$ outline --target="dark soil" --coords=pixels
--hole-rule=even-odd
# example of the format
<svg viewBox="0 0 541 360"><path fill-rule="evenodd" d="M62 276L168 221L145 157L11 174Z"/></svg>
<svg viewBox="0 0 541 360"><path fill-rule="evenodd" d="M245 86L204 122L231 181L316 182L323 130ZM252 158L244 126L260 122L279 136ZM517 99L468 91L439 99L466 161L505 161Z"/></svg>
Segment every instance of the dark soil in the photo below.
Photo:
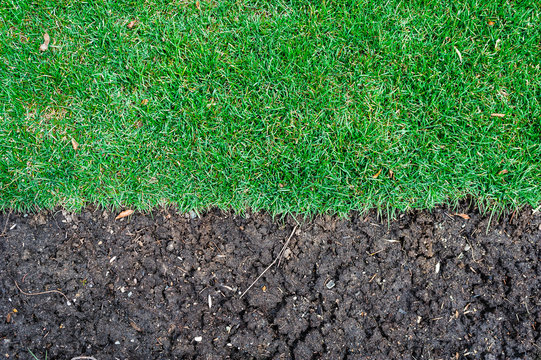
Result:
<svg viewBox="0 0 541 360"><path fill-rule="evenodd" d="M88 209L79 214L60 212L0 215L0 356L11 359L34 359L30 351L39 359L70 359L77 356L91 356L97 359L233 358L312 359L539 359L541 352L541 218L529 209L493 220L465 207L460 210L471 217L465 220L443 207L432 212L416 211L400 215L395 221L379 220L374 212L346 220L325 216L299 224L282 256L241 299L241 293L276 259L297 222L291 217L275 221L267 214L236 215L213 211L194 219L167 209L116 220L109 211ZM55 292L38 293L58 289L70 300Z"/></svg>

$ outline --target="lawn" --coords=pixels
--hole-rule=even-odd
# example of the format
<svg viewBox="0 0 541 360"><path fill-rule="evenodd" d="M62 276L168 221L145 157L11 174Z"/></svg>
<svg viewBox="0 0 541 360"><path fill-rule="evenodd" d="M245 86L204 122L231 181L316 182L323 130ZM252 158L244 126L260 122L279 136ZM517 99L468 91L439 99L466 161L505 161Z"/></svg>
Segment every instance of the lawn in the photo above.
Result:
<svg viewBox="0 0 541 360"><path fill-rule="evenodd" d="M76 210L88 203L144 209L171 203L183 210L217 207L228 209L265 209L275 213L345 212L375 207L388 211L431 207L469 197L487 209L541 204L541 4L537 1L319 1L102 1L98 2L6 0L0 3L0 209L52 208L59 205ZM51 37L47 51L39 51L45 32Z"/></svg>

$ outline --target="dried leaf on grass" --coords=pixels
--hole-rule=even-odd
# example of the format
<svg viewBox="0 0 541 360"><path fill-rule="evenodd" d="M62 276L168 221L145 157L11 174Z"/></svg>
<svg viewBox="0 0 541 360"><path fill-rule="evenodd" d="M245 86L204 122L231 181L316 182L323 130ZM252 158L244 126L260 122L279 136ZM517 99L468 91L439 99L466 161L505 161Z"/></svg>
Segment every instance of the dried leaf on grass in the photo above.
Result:
<svg viewBox="0 0 541 360"><path fill-rule="evenodd" d="M376 174L372 176L374 179L378 178L382 171L382 169L380 169Z"/></svg>
<svg viewBox="0 0 541 360"><path fill-rule="evenodd" d="M42 52L44 52L48 50L48 48L50 41L50 36L47 34L49 33L44 33L43 37L44 41L40 46L39 49Z"/></svg>
<svg viewBox="0 0 541 360"><path fill-rule="evenodd" d="M141 105L143 105L143 106L148 104L149 102L149 100L148 99L144 99L141 101Z"/></svg>
<svg viewBox="0 0 541 360"><path fill-rule="evenodd" d="M201 10L200 3L200 2L201 1L197 0L195 4L197 9L200 10Z"/></svg>
<svg viewBox="0 0 541 360"><path fill-rule="evenodd" d="M79 146L79 144L75 141L76 140L72 138L71 141L71 145L72 143L73 150L77 150Z"/></svg>
<svg viewBox="0 0 541 360"><path fill-rule="evenodd" d="M493 113L492 112L491 117L497 117L501 118L505 117L505 114L497 113Z"/></svg>
<svg viewBox="0 0 541 360"><path fill-rule="evenodd" d="M454 49L458 56L461 63L463 62L462 54L461 53L455 45L454 48Z"/></svg>
<svg viewBox="0 0 541 360"><path fill-rule="evenodd" d="M130 21L127 25L128 29L130 29L134 28L137 23L137 20L134 20Z"/></svg>
<svg viewBox="0 0 541 360"><path fill-rule="evenodd" d="M458 216L466 220L467 220L471 218L466 214L461 213L457 213L453 215Z"/></svg>
<svg viewBox="0 0 541 360"><path fill-rule="evenodd" d="M134 211L130 209L129 210L125 210L118 214L116 218L114 219L116 220L127 217L132 214L134 213Z"/></svg>
<svg viewBox="0 0 541 360"><path fill-rule="evenodd" d="M500 175L507 174L509 171L505 169L501 170L499 173L498 171L498 175Z"/></svg>

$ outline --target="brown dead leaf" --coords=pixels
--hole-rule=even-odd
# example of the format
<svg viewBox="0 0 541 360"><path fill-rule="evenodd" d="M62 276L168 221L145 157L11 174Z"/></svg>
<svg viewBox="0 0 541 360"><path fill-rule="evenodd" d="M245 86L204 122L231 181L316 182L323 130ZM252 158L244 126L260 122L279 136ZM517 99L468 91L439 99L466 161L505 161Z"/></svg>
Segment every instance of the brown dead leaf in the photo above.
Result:
<svg viewBox="0 0 541 360"><path fill-rule="evenodd" d="M127 217L132 214L134 213L134 211L130 209L126 210L125 210L119 213L115 219L116 220Z"/></svg>
<svg viewBox="0 0 541 360"><path fill-rule="evenodd" d="M10 323L11 321L12 312L9 312L6 317L6 323Z"/></svg>
<svg viewBox="0 0 541 360"><path fill-rule="evenodd" d="M48 33L44 33L43 38L44 38L44 42L40 45L39 50L42 52L44 52L48 50L48 48L50 41L50 35L49 37Z"/></svg>
<svg viewBox="0 0 541 360"><path fill-rule="evenodd" d="M168 328L168 330L167 330L170 335L176 328L177 328L175 324L171 324Z"/></svg>
<svg viewBox="0 0 541 360"><path fill-rule="evenodd" d="M267 287L265 285L262 287L262 291L265 292L267 291Z"/></svg>
<svg viewBox="0 0 541 360"><path fill-rule="evenodd" d="M490 26L494 26L495 24L495 22L493 21L488 21L488 25Z"/></svg>
<svg viewBox="0 0 541 360"><path fill-rule="evenodd" d="M143 105L143 106L148 104L149 102L149 100L148 99L144 99L141 101L141 105Z"/></svg>
<svg viewBox="0 0 541 360"><path fill-rule="evenodd" d="M500 175L507 174L509 171L505 169L501 170L499 173L498 171L498 175Z"/></svg>
<svg viewBox="0 0 541 360"><path fill-rule="evenodd" d="M497 113L493 113L492 112L491 117L497 117L501 118L505 117L505 114Z"/></svg>
<svg viewBox="0 0 541 360"><path fill-rule="evenodd" d="M457 213L453 215L458 216L466 220L467 220L471 218L466 214L461 213Z"/></svg>
<svg viewBox="0 0 541 360"><path fill-rule="evenodd" d="M142 332L143 330L138 326L137 325L134 321L130 320L130 326L138 332Z"/></svg>
<svg viewBox="0 0 541 360"><path fill-rule="evenodd" d="M200 3L200 2L201 1L197 0L195 4L196 8L199 10L201 10Z"/></svg>
<svg viewBox="0 0 541 360"><path fill-rule="evenodd" d="M389 170L389 178L393 180L395 180L394 173L392 170Z"/></svg>
<svg viewBox="0 0 541 360"><path fill-rule="evenodd" d="M378 178L382 171L382 169L380 169L376 174L372 176L374 179Z"/></svg>
<svg viewBox="0 0 541 360"><path fill-rule="evenodd" d="M134 28L137 23L137 20L134 20L130 21L127 25L128 29L130 29Z"/></svg>
<svg viewBox="0 0 541 360"><path fill-rule="evenodd" d="M74 150L76 151L78 149L79 145L75 140L75 138L74 140L72 137L71 142L73 149Z"/></svg>

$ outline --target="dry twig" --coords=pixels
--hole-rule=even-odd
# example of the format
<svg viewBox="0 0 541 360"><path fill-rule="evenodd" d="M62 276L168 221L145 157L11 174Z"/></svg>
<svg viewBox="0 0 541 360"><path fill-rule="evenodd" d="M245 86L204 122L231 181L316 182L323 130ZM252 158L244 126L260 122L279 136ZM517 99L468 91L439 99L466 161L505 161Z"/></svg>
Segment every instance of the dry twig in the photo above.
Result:
<svg viewBox="0 0 541 360"><path fill-rule="evenodd" d="M21 293L25 295L30 296L42 295L50 293L57 293L61 295L69 302L69 300L65 294L57 290L50 290L41 292L31 293L26 292L21 289L16 281L15 280L15 284L17 288Z"/></svg>
<svg viewBox="0 0 541 360"><path fill-rule="evenodd" d="M7 229L7 228L9 221L10 216L12 212L12 210L11 209L7 215L6 220L2 233L0 233L0 237L1 237L5 236Z"/></svg>
<svg viewBox="0 0 541 360"><path fill-rule="evenodd" d="M253 286L280 258L287 247L298 226L296 224L293 230L280 251L278 255L268 267L259 275L245 291L241 294L240 298L242 298Z"/></svg>

